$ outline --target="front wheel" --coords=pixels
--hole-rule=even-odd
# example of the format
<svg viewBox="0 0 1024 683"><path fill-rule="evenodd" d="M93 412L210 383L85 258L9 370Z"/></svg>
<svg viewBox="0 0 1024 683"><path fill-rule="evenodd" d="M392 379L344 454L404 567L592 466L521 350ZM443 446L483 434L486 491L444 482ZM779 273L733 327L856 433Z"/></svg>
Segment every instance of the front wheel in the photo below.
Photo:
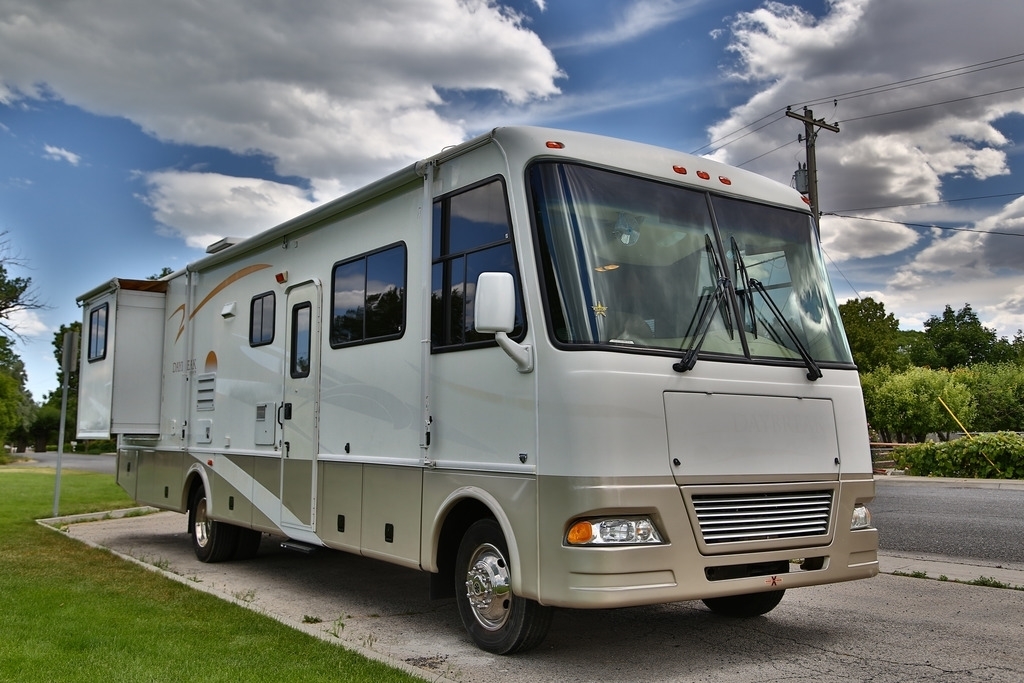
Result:
<svg viewBox="0 0 1024 683"><path fill-rule="evenodd" d="M780 603L785 593L785 589L758 593L703 599L704 604L712 611L723 616L738 618L749 618L759 616L768 613Z"/></svg>
<svg viewBox="0 0 1024 683"><path fill-rule="evenodd" d="M494 519L482 519L470 526L462 540L457 554L455 577L456 600L463 624L474 641L481 649L497 654L510 654L527 650L537 646L544 638L549 627L553 610L534 601L512 594L507 544L500 527Z"/></svg>
<svg viewBox="0 0 1024 683"><path fill-rule="evenodd" d="M235 551L238 539L238 527L226 523L213 520L208 517L208 503L205 489L201 485L193 493L189 507L189 532L193 542L193 548L196 556L200 561L208 563L224 561L231 558Z"/></svg>

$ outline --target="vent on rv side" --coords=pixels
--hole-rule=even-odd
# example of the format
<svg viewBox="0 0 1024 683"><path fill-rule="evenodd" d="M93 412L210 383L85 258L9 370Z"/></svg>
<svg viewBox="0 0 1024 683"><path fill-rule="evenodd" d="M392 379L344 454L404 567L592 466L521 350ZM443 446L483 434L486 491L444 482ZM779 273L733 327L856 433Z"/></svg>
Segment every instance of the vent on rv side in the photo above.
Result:
<svg viewBox="0 0 1024 683"><path fill-rule="evenodd" d="M196 379L196 411L213 411L215 407L214 403L216 382L216 373L209 373L198 375Z"/></svg>
<svg viewBox="0 0 1024 683"><path fill-rule="evenodd" d="M242 241L241 238L233 237L226 237L208 246L206 250L206 254L215 254L229 248Z"/></svg>

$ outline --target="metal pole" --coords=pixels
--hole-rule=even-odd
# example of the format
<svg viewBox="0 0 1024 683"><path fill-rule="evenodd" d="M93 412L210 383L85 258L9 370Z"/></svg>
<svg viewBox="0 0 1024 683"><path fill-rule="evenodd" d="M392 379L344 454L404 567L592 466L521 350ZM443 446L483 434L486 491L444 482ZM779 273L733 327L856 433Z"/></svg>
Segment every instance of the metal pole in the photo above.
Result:
<svg viewBox="0 0 1024 683"><path fill-rule="evenodd" d="M813 111L805 108L804 113L805 117L804 121L805 125L806 147L806 159L809 181L809 197L811 209L816 225L820 217L820 208L818 194L818 188L815 144L816 132L813 120Z"/></svg>
<svg viewBox="0 0 1024 683"><path fill-rule="evenodd" d="M803 115L790 111L785 112L787 116L802 121L805 125L806 160L807 164L809 192L808 197L816 226L820 217L820 211L818 195L815 145L817 132L816 127L824 128L833 132L840 132L838 125L829 124L822 119L815 120L811 109L805 107Z"/></svg>
<svg viewBox="0 0 1024 683"><path fill-rule="evenodd" d="M76 362L78 337L77 333L72 331L66 331L63 339L62 358L62 372L63 376L61 414L58 439L55 487L53 506L53 517L59 516L59 504L62 468L62 460L64 448L66 418L70 375Z"/></svg>

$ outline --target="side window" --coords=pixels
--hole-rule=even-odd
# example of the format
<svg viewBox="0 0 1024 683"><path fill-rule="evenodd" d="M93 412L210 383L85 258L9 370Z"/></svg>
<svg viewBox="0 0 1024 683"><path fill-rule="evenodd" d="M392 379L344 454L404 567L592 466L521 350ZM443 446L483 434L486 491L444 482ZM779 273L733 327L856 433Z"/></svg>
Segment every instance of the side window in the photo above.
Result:
<svg viewBox="0 0 1024 683"><path fill-rule="evenodd" d="M250 311L250 332L249 341L251 346L258 346L270 344L274 341L275 307L275 295L273 291L255 296L252 300Z"/></svg>
<svg viewBox="0 0 1024 683"><path fill-rule="evenodd" d="M312 307L309 302L304 302L294 306L292 310L290 374L292 378L301 378L309 376L311 365L311 337Z"/></svg>
<svg viewBox="0 0 1024 683"><path fill-rule="evenodd" d="M362 343L368 343L399 338L404 334L407 278L406 247L403 243L336 264L332 276L332 313L330 333L330 343L333 348Z"/></svg>
<svg viewBox="0 0 1024 683"><path fill-rule="evenodd" d="M109 305L105 303L100 306L95 308L90 311L89 322L88 355L87 360L91 362L105 358L106 354L107 330L107 325Z"/></svg>
<svg viewBox="0 0 1024 683"><path fill-rule="evenodd" d="M476 346L493 341L493 335L477 333L474 328L474 288L480 273L497 271L511 273L518 283L518 277L511 240L511 226L504 185L499 178L465 191L438 199L433 207L433 246L431 331L432 345L435 349L454 349L470 345ZM522 338L524 327L521 302L517 302L516 323L511 338Z"/></svg>

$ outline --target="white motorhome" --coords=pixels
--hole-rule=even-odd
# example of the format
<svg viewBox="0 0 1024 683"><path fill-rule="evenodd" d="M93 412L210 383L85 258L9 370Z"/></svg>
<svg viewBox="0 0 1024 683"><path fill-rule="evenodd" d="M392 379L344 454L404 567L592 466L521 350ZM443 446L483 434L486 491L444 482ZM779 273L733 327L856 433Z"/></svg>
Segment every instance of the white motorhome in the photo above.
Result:
<svg viewBox="0 0 1024 683"><path fill-rule="evenodd" d="M797 191L751 173L687 154L619 140L555 130L503 127L414 165L250 239L217 243L205 258L159 281L112 280L84 294L78 438L118 437L117 482L140 503L186 513L197 558L208 562L253 556L265 532L299 545L332 548L431 572L434 596L453 596L472 640L487 651L508 653L533 647L543 639L553 607L604 608L701 599L714 611L739 617L773 610L787 589L876 575L877 536L866 507L875 492L861 391L819 248L815 223Z"/></svg>

